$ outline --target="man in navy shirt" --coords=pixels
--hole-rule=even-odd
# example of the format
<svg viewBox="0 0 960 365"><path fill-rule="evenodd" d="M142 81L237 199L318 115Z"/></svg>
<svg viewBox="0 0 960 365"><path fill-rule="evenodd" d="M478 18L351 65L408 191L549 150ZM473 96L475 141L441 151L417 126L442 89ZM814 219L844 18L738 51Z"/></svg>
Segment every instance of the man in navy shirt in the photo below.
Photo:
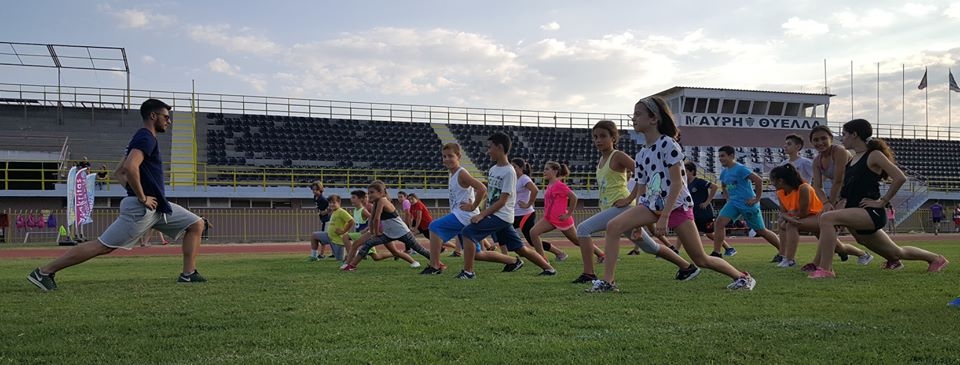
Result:
<svg viewBox="0 0 960 365"><path fill-rule="evenodd" d="M74 247L60 257L44 266L35 269L28 276L28 280L45 291L58 289L53 277L58 271L84 262L95 257L109 253L118 248L130 249L145 234L154 229L173 238L183 236L183 269L177 281L183 283L194 283L207 281L196 270L196 259L204 226L202 219L178 205L167 201L164 192L164 181L161 155L156 134L165 132L171 123L171 107L160 100L148 99L141 105L140 112L144 125L134 135L127 147L125 158L115 172L116 178L127 189L127 197L121 201L119 217L103 232L97 241L90 241Z"/></svg>

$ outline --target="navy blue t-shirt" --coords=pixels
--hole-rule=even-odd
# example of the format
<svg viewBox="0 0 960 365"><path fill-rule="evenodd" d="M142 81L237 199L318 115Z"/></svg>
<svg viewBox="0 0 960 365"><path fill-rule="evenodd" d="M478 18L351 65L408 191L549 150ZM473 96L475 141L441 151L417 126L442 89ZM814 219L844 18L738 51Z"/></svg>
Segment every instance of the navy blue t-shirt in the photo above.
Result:
<svg viewBox="0 0 960 365"><path fill-rule="evenodd" d="M144 155L144 159L139 167L140 183L143 191L146 196L151 196L157 198L157 211L164 213L172 213L172 209L169 203L165 198L162 162L159 146L156 138L147 128L141 128L135 133L126 149L126 156L134 149L141 150ZM128 196L136 197L136 193L127 185L126 190Z"/></svg>
<svg viewBox="0 0 960 365"><path fill-rule="evenodd" d="M700 208L701 204L708 201L711 197L709 195L709 187L711 183L701 178L695 178L688 186L689 191L693 200L695 216L707 215L712 216L713 212L712 205L705 209Z"/></svg>
<svg viewBox="0 0 960 365"><path fill-rule="evenodd" d="M327 198L322 195L314 198L317 208L318 213L320 213L321 222L327 223L330 219L330 215L321 213L329 207L329 203Z"/></svg>

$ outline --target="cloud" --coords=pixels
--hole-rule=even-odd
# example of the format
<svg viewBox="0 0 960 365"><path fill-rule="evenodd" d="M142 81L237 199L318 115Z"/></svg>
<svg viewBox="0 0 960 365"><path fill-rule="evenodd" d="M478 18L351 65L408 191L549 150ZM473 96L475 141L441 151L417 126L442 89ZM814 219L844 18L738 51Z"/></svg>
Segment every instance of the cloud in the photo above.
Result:
<svg viewBox="0 0 960 365"><path fill-rule="evenodd" d="M219 57L207 63L208 69L216 73L223 74L246 83L254 90L260 93L266 92L267 88L267 83L260 75L252 75L242 74L240 67L231 64L227 61Z"/></svg>
<svg viewBox="0 0 960 365"><path fill-rule="evenodd" d="M913 3L907 3L900 9L906 14L915 17L922 17L934 12L937 10L937 6L932 5Z"/></svg>
<svg viewBox="0 0 960 365"><path fill-rule="evenodd" d="M541 30L551 31L555 31L560 29L560 24L554 21L550 23L539 26Z"/></svg>
<svg viewBox="0 0 960 365"><path fill-rule="evenodd" d="M280 52L280 46L266 38L258 35L240 34L232 34L230 25L206 25L204 26L191 26L189 29L189 36L196 41L197 41L224 48L231 51L264 55L272 55ZM247 33L250 29L241 29L239 33Z"/></svg>
<svg viewBox="0 0 960 365"><path fill-rule="evenodd" d="M870 34L871 30L884 28L893 25L897 17L892 13L888 11L880 9L871 9L865 12L859 11L860 12L847 9L833 14L832 17L841 27L853 30L859 34Z"/></svg>
<svg viewBox="0 0 960 365"><path fill-rule="evenodd" d="M154 64L156 61L157 60L153 57L148 55L145 55L141 57L141 61L145 64Z"/></svg>
<svg viewBox="0 0 960 365"><path fill-rule="evenodd" d="M130 9L114 9L108 5L101 5L97 8L102 12L109 14L117 20L121 28L136 29L145 29L166 27L175 23L177 18L160 14L150 10Z"/></svg>
<svg viewBox="0 0 960 365"><path fill-rule="evenodd" d="M950 5L945 11L945 15L951 18L956 20L960 20L960 2L955 2Z"/></svg>
<svg viewBox="0 0 960 365"><path fill-rule="evenodd" d="M826 24L818 22L814 20L803 20L797 17L791 17L788 21L782 24L781 26L787 36L805 39L809 39L829 32L829 26Z"/></svg>

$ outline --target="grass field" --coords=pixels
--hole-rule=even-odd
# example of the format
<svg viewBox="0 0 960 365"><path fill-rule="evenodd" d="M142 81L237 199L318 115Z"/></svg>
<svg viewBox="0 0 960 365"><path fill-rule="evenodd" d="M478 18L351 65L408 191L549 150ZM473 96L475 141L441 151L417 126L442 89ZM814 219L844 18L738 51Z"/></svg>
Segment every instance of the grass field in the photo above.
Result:
<svg viewBox="0 0 960 365"><path fill-rule="evenodd" d="M878 261L864 268L851 261L837 264L838 280L811 281L797 270L777 269L767 262L774 251L765 245L739 245L740 254L730 260L738 267L751 271L759 282L754 292L727 291L728 278L708 271L685 284L672 279L675 270L669 263L646 256L621 256L618 274L621 293L589 294L569 282L579 274L579 260L557 263L558 277L536 277L537 267L527 267L516 273L500 273L501 265L480 263L476 281L453 280L461 264L453 259L444 259L452 267L444 275L425 277L400 262L364 262L357 273L337 272L335 261L305 262L305 255L276 254L202 256L199 267L210 283L195 285L174 284L180 263L179 257L104 257L58 274L59 292L42 293L25 279L28 271L47 260L23 259L0 261L0 364L40 363L207 364L267 363L661 363L779 364L783 363L960 364L960 311L944 305L960 292L960 244L921 244L956 261L941 274L927 274L925 262L908 262L903 272L880 271ZM813 246L803 244L799 258L811 257Z"/></svg>

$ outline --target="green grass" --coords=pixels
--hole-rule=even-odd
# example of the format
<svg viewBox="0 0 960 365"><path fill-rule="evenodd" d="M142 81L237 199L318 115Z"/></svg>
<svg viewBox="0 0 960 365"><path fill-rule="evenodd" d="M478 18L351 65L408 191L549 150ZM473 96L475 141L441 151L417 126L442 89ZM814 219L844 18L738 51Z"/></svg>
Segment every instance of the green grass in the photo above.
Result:
<svg viewBox="0 0 960 365"><path fill-rule="evenodd" d="M534 276L539 270L532 266L515 273L500 273L501 266L479 262L476 281L453 280L460 263L446 258L452 268L442 276L424 277L400 262L364 262L356 273L339 273L334 262L305 263L305 255L240 255L200 257L201 271L212 281L201 285L174 284L180 261L177 257L103 257L59 273L57 292L41 293L24 279L28 272L45 260L0 260L0 364L34 363L213 364L260 363L664 363L777 364L786 363L959 364L960 312L944 305L960 292L960 266L955 263L942 274L926 274L924 262L908 262L905 271L881 272L876 262L864 268L852 261L837 264L838 280L810 281L797 270L776 269L767 262L774 252L767 246L741 245L732 263L753 273L759 284L753 292L727 291L728 278L708 271L692 282L674 282L671 264L645 256L621 256L617 274L622 293L586 294L583 286L568 283L580 272L578 259L557 264L561 274L552 278ZM921 245L954 258L960 256L960 246L942 243ZM813 246L803 244L799 258L811 257Z"/></svg>

